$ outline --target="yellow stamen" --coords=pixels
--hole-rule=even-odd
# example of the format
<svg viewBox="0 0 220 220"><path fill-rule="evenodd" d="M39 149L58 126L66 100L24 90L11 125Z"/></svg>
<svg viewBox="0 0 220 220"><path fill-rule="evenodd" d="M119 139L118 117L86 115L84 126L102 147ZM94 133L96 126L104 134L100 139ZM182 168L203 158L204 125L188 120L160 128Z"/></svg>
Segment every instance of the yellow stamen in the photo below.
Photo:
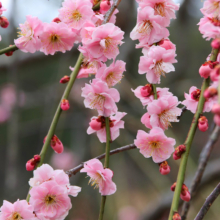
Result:
<svg viewBox="0 0 220 220"><path fill-rule="evenodd" d="M72 16L73 20L78 21L82 18L82 17L81 13L77 10L75 10L72 14Z"/></svg>
<svg viewBox="0 0 220 220"><path fill-rule="evenodd" d="M90 104L91 108L99 110L103 110L103 106L105 102L105 96L99 95L101 94L95 94L95 97Z"/></svg>
<svg viewBox="0 0 220 220"><path fill-rule="evenodd" d="M157 61L153 69L154 69L154 72L158 78L160 75L166 76L165 75L166 72L163 70L162 64L163 66L163 61L161 60L159 61Z"/></svg>
<svg viewBox="0 0 220 220"><path fill-rule="evenodd" d="M145 20L139 24L137 30L138 33L145 35L150 35L151 32L153 28L153 26L150 21L151 20Z"/></svg>
<svg viewBox="0 0 220 220"><path fill-rule="evenodd" d="M157 15L161 15L159 16L165 17L165 10L164 3L160 2L162 3L156 3L154 7L155 13Z"/></svg>

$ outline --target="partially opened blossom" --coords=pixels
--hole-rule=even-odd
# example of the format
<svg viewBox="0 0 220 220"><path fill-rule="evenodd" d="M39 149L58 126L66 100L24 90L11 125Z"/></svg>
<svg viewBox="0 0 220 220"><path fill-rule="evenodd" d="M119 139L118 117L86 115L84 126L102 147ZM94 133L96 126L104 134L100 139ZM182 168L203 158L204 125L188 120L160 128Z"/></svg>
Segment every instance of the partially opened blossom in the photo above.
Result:
<svg viewBox="0 0 220 220"><path fill-rule="evenodd" d="M37 17L33 17L29 15L30 16L26 16L26 20L27 19L24 24L19 24L21 32L18 32L19 36L19 38L15 40L15 44L18 48L24 52L28 52L33 53L41 49L41 43L42 45L40 38L39 40L39 35L42 33L43 29L43 22L38 19Z"/></svg>
<svg viewBox="0 0 220 220"><path fill-rule="evenodd" d="M63 219L67 216L69 211L72 207L70 197L69 199L68 193L66 187L57 184L55 181L51 180L43 183L41 185L33 187L30 191L30 203L34 208L36 215L40 214L44 216L47 219Z"/></svg>
<svg viewBox="0 0 220 220"><path fill-rule="evenodd" d="M71 31L66 24L62 22L58 23L54 22L48 23L50 24L44 23L44 26L43 31L40 36L40 37L42 44L40 51L44 52L47 56L49 54L54 55L56 51L57 52L59 51L64 53L68 50L71 50L73 46L76 39L76 37L75 33Z"/></svg>
<svg viewBox="0 0 220 220"><path fill-rule="evenodd" d="M113 171L108 168L104 168L101 162L97 159L92 159L84 163L84 168L79 171L82 172L86 172L90 179L89 183L96 188L99 188L99 192L104 196L105 195L110 195L115 193L116 191L116 186L114 182L112 180L113 175Z"/></svg>
<svg viewBox="0 0 220 220"><path fill-rule="evenodd" d="M147 55L140 57L139 69L139 73L142 74L147 73L146 77L149 83L160 83L160 77L161 75L166 76L164 75L168 73L175 70L175 69L172 63L176 63L177 62L175 58L176 55L174 50L167 50L161 47L157 46L152 46L149 50L147 54Z"/></svg>
<svg viewBox="0 0 220 220"><path fill-rule="evenodd" d="M202 9L201 10L202 13L207 16L212 17L218 17L219 19L220 15L220 0L206 0L205 2L204 0L204 5Z"/></svg>
<svg viewBox="0 0 220 220"><path fill-rule="evenodd" d="M152 44L160 41L161 39L166 38L169 36L169 32L165 27L164 19L160 16L158 15L154 15L154 9L148 6L149 7L144 7L143 9L139 8L138 11L137 23L130 35L130 36L132 40L136 40L138 39L142 45L145 44L151 45Z"/></svg>
<svg viewBox="0 0 220 220"><path fill-rule="evenodd" d="M107 83L109 87L111 87L115 85L120 82L123 76L123 72L125 71L125 67L126 63L124 61L118 60L117 61L112 63L109 67L106 67L106 65L104 65L100 68L98 70L96 76L96 78L98 78Z"/></svg>
<svg viewBox="0 0 220 220"><path fill-rule="evenodd" d="M181 103L186 106L186 108L192 112L193 113L195 113L197 108L198 103L200 96L201 90L194 86L192 86L189 91L189 94L185 93L184 92L185 100ZM210 112L215 101L216 100L211 98L207 100L206 100L204 105L203 112Z"/></svg>
<svg viewBox="0 0 220 220"><path fill-rule="evenodd" d="M169 126L171 126L171 122L176 122L180 121L176 118L181 115L182 110L181 109L177 107L179 103L177 97L173 96L169 95L171 96L166 96L161 99L154 100L150 103L148 105L147 110L148 112L146 113L150 116L146 117L146 120L148 121L143 120L143 116L142 119L142 123L144 122L145 125L151 124L150 128L153 127L159 127L163 129L163 130L168 129Z"/></svg>
<svg viewBox="0 0 220 220"><path fill-rule="evenodd" d="M61 10L60 8L59 11L59 16L60 20L68 25L68 27L78 30L80 30L87 21L91 20L92 17L94 13L92 9L92 3L89 1L91 0L65 0L62 4Z"/></svg>
<svg viewBox="0 0 220 220"><path fill-rule="evenodd" d="M137 137L134 141L134 144L140 149L140 153L144 155L143 156L147 158L152 157L153 161L156 163L160 163L168 159L174 151L174 146L176 142L175 139L167 137L162 129L158 127L155 127L151 129L149 133L147 133L141 130L138 130Z"/></svg>
<svg viewBox="0 0 220 220"><path fill-rule="evenodd" d="M13 204L5 200L4 199L2 207L0 209L0 219L3 220L18 220L22 219L27 220L37 220L33 212L34 210L32 205L28 204L29 203L25 200L18 200L15 202Z"/></svg>
<svg viewBox="0 0 220 220"><path fill-rule="evenodd" d="M85 86L82 90L82 97L84 97L85 98L84 103L86 107L92 109L96 109L100 115L107 117L117 112L117 107L115 102L118 102L120 98L119 92L116 89L108 87L107 83L106 83L99 79L93 79L91 83L89 84L85 84Z"/></svg>
<svg viewBox="0 0 220 220"><path fill-rule="evenodd" d="M92 117L91 122L96 122L96 124L99 123L99 127L94 127L94 123L90 124L89 128L87 129L87 133L90 134L97 132L97 135L101 143L106 142L106 134L105 121L105 117L101 116L97 117ZM110 129L111 139L112 141L116 139L119 135L119 129L125 128L124 127L124 121L120 120L127 114L124 112L117 112L115 115L110 117Z"/></svg>

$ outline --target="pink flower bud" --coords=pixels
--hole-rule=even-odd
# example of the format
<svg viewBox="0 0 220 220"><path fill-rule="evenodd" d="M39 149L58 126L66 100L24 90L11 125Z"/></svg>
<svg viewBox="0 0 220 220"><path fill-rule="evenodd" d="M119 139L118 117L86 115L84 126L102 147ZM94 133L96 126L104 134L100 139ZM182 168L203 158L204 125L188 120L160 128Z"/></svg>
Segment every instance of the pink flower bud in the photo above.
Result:
<svg viewBox="0 0 220 220"><path fill-rule="evenodd" d="M28 161L27 161L26 165L26 169L27 171L31 171L34 170L36 164L35 163L33 158L31 159Z"/></svg>
<svg viewBox="0 0 220 220"><path fill-rule="evenodd" d="M210 88L207 88L204 92L203 96L207 99L211 98L217 95L218 93L217 89L212 87L208 87Z"/></svg>
<svg viewBox="0 0 220 220"><path fill-rule="evenodd" d="M219 79L220 71L220 65L216 65L214 69L210 72L210 77L213 82L216 81L220 80Z"/></svg>
<svg viewBox="0 0 220 220"><path fill-rule="evenodd" d="M189 191L185 191L183 194L181 191L180 198L184 201L189 202L191 198L190 192Z"/></svg>
<svg viewBox="0 0 220 220"><path fill-rule="evenodd" d="M57 17L53 19L52 22L60 23L62 21Z"/></svg>
<svg viewBox="0 0 220 220"><path fill-rule="evenodd" d="M59 154L63 152L64 148L62 143L56 135L54 135L51 140L51 146L55 152Z"/></svg>
<svg viewBox="0 0 220 220"><path fill-rule="evenodd" d="M220 115L216 114L215 114L213 119L216 125L220 126Z"/></svg>
<svg viewBox="0 0 220 220"><path fill-rule="evenodd" d="M220 39L218 38L216 39L214 39L211 43L211 47L215 49L219 49L220 47Z"/></svg>
<svg viewBox="0 0 220 220"><path fill-rule="evenodd" d="M67 99L63 99L61 102L61 109L65 111L69 109L70 108L69 101Z"/></svg>
<svg viewBox="0 0 220 220"><path fill-rule="evenodd" d="M0 8L2 8L2 3L0 1Z"/></svg>
<svg viewBox="0 0 220 220"><path fill-rule="evenodd" d="M170 187L171 191L175 191L176 185L176 181L171 187L171 189Z"/></svg>
<svg viewBox="0 0 220 220"><path fill-rule="evenodd" d="M217 104L214 104L211 111L212 111L212 113L219 115L220 115L220 104L216 103Z"/></svg>
<svg viewBox="0 0 220 220"><path fill-rule="evenodd" d="M153 94L153 88L151 84L147 84L141 88L140 91L141 95L144 97L148 97Z"/></svg>
<svg viewBox="0 0 220 220"><path fill-rule="evenodd" d="M100 4L100 9L104 11L108 11L111 7L110 1L108 0L102 0Z"/></svg>
<svg viewBox="0 0 220 220"><path fill-rule="evenodd" d="M40 162L41 157L39 156L41 155L34 155L34 160L36 163Z"/></svg>
<svg viewBox="0 0 220 220"><path fill-rule="evenodd" d="M171 49L175 49L175 45L169 40L168 39L164 39L162 40L157 44L161 47L162 47L167 50Z"/></svg>
<svg viewBox="0 0 220 220"><path fill-rule="evenodd" d="M101 128L102 130L102 125L101 121L100 121L97 119L92 119L90 123L89 124L92 129L96 131L100 130Z"/></svg>
<svg viewBox="0 0 220 220"><path fill-rule="evenodd" d="M7 18L3 16L1 16L0 19L0 26L3 28L7 28L9 26L9 22Z"/></svg>
<svg viewBox="0 0 220 220"><path fill-rule="evenodd" d="M191 94L191 98L195 100L195 101L199 101L201 90L199 89L194 90Z"/></svg>
<svg viewBox="0 0 220 220"><path fill-rule="evenodd" d="M168 161L165 161L161 163L159 169L159 170L162 175L168 175L166 174L170 173L170 167L167 162Z"/></svg>
<svg viewBox="0 0 220 220"><path fill-rule="evenodd" d="M173 155L174 160L176 160L180 159L182 154L186 151L186 146L184 145L178 145L180 146L176 147L174 152Z"/></svg>
<svg viewBox="0 0 220 220"><path fill-rule="evenodd" d="M200 76L206 79L208 78L212 69L211 67L210 69L210 66L208 62L206 62L203 64L202 65L199 70L199 72Z"/></svg>
<svg viewBox="0 0 220 220"><path fill-rule="evenodd" d="M60 79L60 83L64 84L68 82L69 82L70 78L69 76L65 76Z"/></svg>
<svg viewBox="0 0 220 220"><path fill-rule="evenodd" d="M206 117L205 116L201 116L198 121L198 127L200 131L204 132L208 130L208 121Z"/></svg>
<svg viewBox="0 0 220 220"><path fill-rule="evenodd" d="M12 56L14 51L10 51L4 54L7 56ZM10 46L12 46L11 44Z"/></svg>
<svg viewBox="0 0 220 220"><path fill-rule="evenodd" d="M181 220L181 216L177 213L176 212L173 216L172 220Z"/></svg>

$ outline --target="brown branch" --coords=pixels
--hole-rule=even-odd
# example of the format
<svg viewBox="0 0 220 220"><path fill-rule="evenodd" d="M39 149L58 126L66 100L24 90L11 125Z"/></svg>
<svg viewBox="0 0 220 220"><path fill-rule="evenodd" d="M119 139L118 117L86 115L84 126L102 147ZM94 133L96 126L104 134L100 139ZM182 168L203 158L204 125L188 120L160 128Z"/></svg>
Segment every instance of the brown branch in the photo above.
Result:
<svg viewBox="0 0 220 220"><path fill-rule="evenodd" d="M194 220L202 220L210 208L213 203L219 195L220 193L220 183L219 183L209 196L207 198L205 202L199 212Z"/></svg>
<svg viewBox="0 0 220 220"><path fill-rule="evenodd" d="M199 185L203 176L204 171L207 165L208 160L216 142L217 141L220 129L218 126L216 126L213 131L209 138L207 143L202 151L200 155L199 164L198 168L192 183L190 189L191 197L192 199L195 195ZM187 216L188 211L190 207L190 202L184 202L181 214L182 216L182 220L185 220Z"/></svg>
<svg viewBox="0 0 220 220"><path fill-rule="evenodd" d="M134 149L138 148L133 144L129 144L131 145L127 145L116 149L110 151L110 155L112 155L125 151L133 149ZM66 171L66 174L68 174L70 178L73 174L74 175L80 171L83 167L85 162L84 162L74 168L70 169L71 170ZM102 154L96 157L96 159L100 159L98 160L105 158L105 154L106 153Z"/></svg>

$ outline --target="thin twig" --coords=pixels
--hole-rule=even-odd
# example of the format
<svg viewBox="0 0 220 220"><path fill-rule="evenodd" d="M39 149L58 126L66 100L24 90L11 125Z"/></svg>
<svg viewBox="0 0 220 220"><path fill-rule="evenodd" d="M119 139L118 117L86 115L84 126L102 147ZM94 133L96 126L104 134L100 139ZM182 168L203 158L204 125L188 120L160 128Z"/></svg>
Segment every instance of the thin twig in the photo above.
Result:
<svg viewBox="0 0 220 220"><path fill-rule="evenodd" d="M103 22L104 24L108 22L109 22L110 19L112 15L117 8L121 1L122 0L115 0L112 6L108 12L106 14Z"/></svg>
<svg viewBox="0 0 220 220"><path fill-rule="evenodd" d="M110 151L110 155L118 154L118 153L129 150L138 148L133 144L129 144L131 145L127 145L116 149ZM78 173L83 167L85 162L82 163L74 168L70 169L71 170L66 171L66 174L68 174L70 178L72 175L76 175L76 173ZM105 158L105 154L106 156L105 152L104 154L102 154L96 157L96 159L102 160L101 159Z"/></svg>
<svg viewBox="0 0 220 220"><path fill-rule="evenodd" d="M208 141L200 154L199 165L192 183L190 189L191 197L192 199L195 195L200 183L203 176L204 171L206 167L212 150L213 150L214 146L214 145L218 139L220 128L217 126L216 126L213 131L208 140ZM190 202L184 202L181 214L182 216L182 220L185 220L187 216L188 211L190 207Z"/></svg>
<svg viewBox="0 0 220 220"><path fill-rule="evenodd" d="M220 193L220 183L219 183L209 196L207 198L205 202L199 212L194 220L202 220L210 208L213 203L219 195Z"/></svg>

